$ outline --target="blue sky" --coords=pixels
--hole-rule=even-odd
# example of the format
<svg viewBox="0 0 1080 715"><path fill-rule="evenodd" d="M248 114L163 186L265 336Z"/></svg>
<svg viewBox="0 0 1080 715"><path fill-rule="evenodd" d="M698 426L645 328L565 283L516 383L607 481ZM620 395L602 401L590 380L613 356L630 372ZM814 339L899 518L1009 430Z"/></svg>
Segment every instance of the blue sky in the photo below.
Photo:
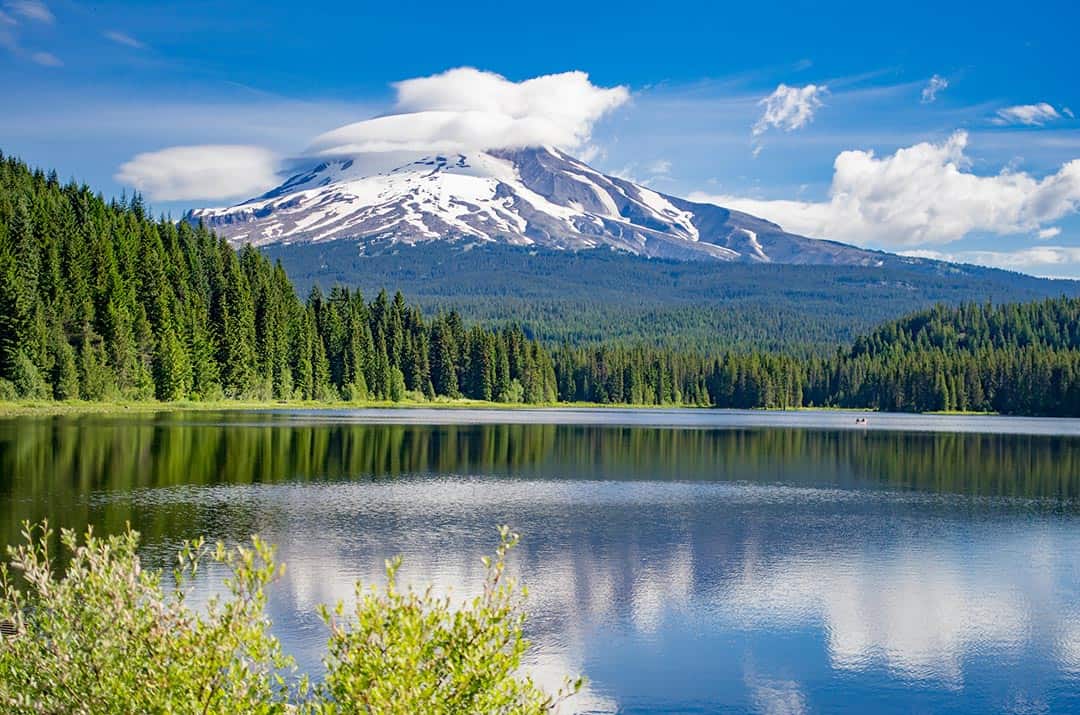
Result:
<svg viewBox="0 0 1080 715"><path fill-rule="evenodd" d="M229 203L261 188L329 130L373 117L432 108L403 95L394 82L435 76L432 88L487 98L479 84L453 83L445 71L465 66L503 76L497 97L533 78L576 71L589 75L585 90L569 96L597 104L571 118L567 149L588 157L597 168L648 183L657 190L750 210L800 232L876 247L1010 267L1041 275L1080 276L1080 162L1079 84L1075 78L1074 37L1080 11L1071 3L919 2L903 4L786 2L724 3L354 3L312 6L284 2L79 3L62 0L0 0L0 85L6 89L0 119L0 149L113 194L138 183L155 208L177 215L188 207ZM186 172L184 190L160 188L150 171ZM548 119L562 110L539 98L526 109ZM218 174L207 179L190 165L216 163ZM139 154L158 158L122 169ZM157 154L175 147L195 147L197 151Z"/></svg>

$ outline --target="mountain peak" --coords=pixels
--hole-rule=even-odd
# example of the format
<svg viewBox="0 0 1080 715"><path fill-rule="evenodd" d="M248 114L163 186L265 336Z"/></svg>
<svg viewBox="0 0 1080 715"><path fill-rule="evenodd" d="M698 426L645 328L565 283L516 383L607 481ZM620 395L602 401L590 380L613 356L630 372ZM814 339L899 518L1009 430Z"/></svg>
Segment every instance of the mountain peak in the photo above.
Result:
<svg viewBox="0 0 1080 715"><path fill-rule="evenodd" d="M880 264L880 254L841 244L786 234L777 224L716 206L692 203L598 171L552 146L465 153L416 155L389 153L329 159L310 165L273 190L232 207L193 210L184 218L192 223L202 221L234 244L314 243L330 240L356 240L364 249L372 245L437 241L492 242L572 250L604 247L650 257L753 262Z"/></svg>

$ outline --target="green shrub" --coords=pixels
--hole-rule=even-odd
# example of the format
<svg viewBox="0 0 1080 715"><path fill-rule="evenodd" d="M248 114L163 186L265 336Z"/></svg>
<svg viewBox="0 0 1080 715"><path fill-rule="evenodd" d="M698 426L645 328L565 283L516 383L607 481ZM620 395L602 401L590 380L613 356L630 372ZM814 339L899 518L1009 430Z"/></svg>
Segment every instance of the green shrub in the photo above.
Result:
<svg viewBox="0 0 1080 715"><path fill-rule="evenodd" d="M344 386L342 392L342 400L349 402L363 402L369 398L367 386L362 373L359 373L356 380Z"/></svg>
<svg viewBox="0 0 1080 715"><path fill-rule="evenodd" d="M521 382L515 378L510 383L506 390L496 397L499 402L518 404L524 402L524 388Z"/></svg>
<svg viewBox="0 0 1080 715"><path fill-rule="evenodd" d="M527 644L522 635L524 616L519 604L526 594L505 572L505 555L519 539L504 526L495 559L484 557L487 573L482 594L456 610L448 597L435 597L430 587L423 591L398 589L396 579L400 558L386 563L386 590L357 586L355 604L346 618L346 607L341 602L332 611L324 607L321 614L331 628L326 680L319 688L318 713L425 713L433 715L464 713L505 713L538 714L550 711L581 687L583 680L567 681L556 696L547 695L528 678L517 675Z"/></svg>
<svg viewBox="0 0 1080 715"><path fill-rule="evenodd" d="M255 537L250 547L208 549L201 541L188 544L180 555L175 589L164 589L160 572L141 569L137 554L138 536L134 531L101 539L89 531L82 541L70 530L62 530L60 540L69 560L62 576L54 573L55 556L48 550L52 535L45 525L24 529L25 544L8 550L12 566L22 577L25 590L15 587L6 566L0 572L0 614L16 631L0 649L0 708L5 712L90 713L153 712L281 712L287 693L284 681L275 671L290 664L269 632L269 622L264 613L264 587L281 571L273 562L273 550ZM186 605L184 586L207 557L231 569L227 597L213 597L199 613Z"/></svg>
<svg viewBox="0 0 1080 715"><path fill-rule="evenodd" d="M38 369L27 355L21 351L16 354L13 366L11 380L19 397L23 399L34 400L52 399L52 391L41 375Z"/></svg>
<svg viewBox="0 0 1080 715"><path fill-rule="evenodd" d="M188 543L180 552L172 588L165 588L161 572L141 569L136 532L101 538L88 531L81 540L70 530L60 532L63 560L49 550L53 535L46 525L24 526L24 544L8 548L11 569L0 565L0 632L7 632L0 646L0 711L15 713L305 713L324 715L340 713L547 713L580 688L583 681L569 681L557 695L547 695L518 670L527 645L522 635L524 591L505 575L505 554L518 540L504 528L495 559L485 559L487 577L483 594L458 608L427 591L399 590L395 578L399 561L388 562L386 590L364 589L358 584L356 603L347 613L344 604L321 611L330 628L326 681L312 688L306 678L287 680L296 671L293 659L283 654L265 612L265 588L284 570L274 561L274 549L254 536L249 546L206 546L202 540ZM228 570L225 593L194 609L187 603L192 578L207 561ZM53 564L67 562L61 574Z"/></svg>
<svg viewBox="0 0 1080 715"><path fill-rule="evenodd" d="M390 381L389 396L391 401L396 402L401 402L404 398L406 394L406 387L403 372L396 366L392 366L390 373Z"/></svg>

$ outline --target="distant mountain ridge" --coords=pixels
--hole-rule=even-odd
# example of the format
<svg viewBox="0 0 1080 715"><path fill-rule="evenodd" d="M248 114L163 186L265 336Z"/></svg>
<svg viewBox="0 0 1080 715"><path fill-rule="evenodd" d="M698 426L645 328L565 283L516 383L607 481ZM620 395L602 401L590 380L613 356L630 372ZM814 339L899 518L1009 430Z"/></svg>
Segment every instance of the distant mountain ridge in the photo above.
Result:
<svg viewBox="0 0 1080 715"><path fill-rule="evenodd" d="M836 242L788 234L777 224L740 212L665 195L624 179L606 175L557 149L546 147L417 157L400 154L328 160L295 175L270 192L231 207L192 210L185 217L190 223L202 222L235 245L305 244L347 239L359 242L361 252L397 244L418 245L433 242L487 243L561 250L578 250L605 247L644 257L731 262L881 266L890 255Z"/></svg>

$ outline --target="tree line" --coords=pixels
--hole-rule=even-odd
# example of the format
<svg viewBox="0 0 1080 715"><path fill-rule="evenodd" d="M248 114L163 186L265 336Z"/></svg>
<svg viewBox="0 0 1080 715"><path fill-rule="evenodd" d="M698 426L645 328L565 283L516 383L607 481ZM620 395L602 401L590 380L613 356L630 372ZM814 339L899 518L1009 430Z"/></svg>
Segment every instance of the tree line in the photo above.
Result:
<svg viewBox="0 0 1080 715"><path fill-rule="evenodd" d="M588 402L615 404L788 408L806 406L838 406L910 411L973 410L1020 414L1080 415L1080 300L1064 298L1024 304L937 307L888 324L830 356L750 350L707 351L620 344L545 346L514 324L495 328L467 324L454 310L428 316L401 296L381 292L369 303L359 291L338 286L325 293L315 286L302 301L280 263L272 263L250 245L236 251L203 227L151 218L139 197L108 201L88 189L0 155L0 399L173 400L249 399L368 400L459 398L521 403Z"/></svg>
<svg viewBox="0 0 1080 715"><path fill-rule="evenodd" d="M647 344L677 350L716 354L724 350L778 352L800 356L828 356L890 319L940 303L954 305L993 297L1000 302L1023 302L1068 294L1080 297L1080 281L1050 280L978 266L949 264L923 259L882 257L882 266L756 264L658 259L611 251L566 251L460 240L427 242L416 246L370 241L361 253L353 241L271 244L259 249L272 259L280 258L302 296L314 285L347 285L374 296L384 285L399 289L428 314L456 308L467 322L494 325L519 322L527 334L553 347L565 342L575 345Z"/></svg>
<svg viewBox="0 0 1080 715"><path fill-rule="evenodd" d="M384 291L368 304L359 293L337 286L326 295L317 287L301 302L280 264L272 264L251 246L237 252L204 228L148 217L140 197L108 202L85 186L60 183L55 175L32 170L14 158L0 158L0 397L10 399L253 399L403 399L409 391L434 399L436 395L516 402L555 402L555 380L550 355L516 327L494 330L466 326L455 312L427 319L398 294L391 300Z"/></svg>
<svg viewBox="0 0 1080 715"><path fill-rule="evenodd" d="M963 304L957 307L938 306L889 323L829 357L802 357L760 352L727 352L715 357L645 348L603 347L592 349L560 349L554 354L560 399L618 403L703 405L725 408L782 408L822 406L916 412L943 411L973 411L1023 415L1080 416L1080 299L1061 298L1021 304Z"/></svg>

